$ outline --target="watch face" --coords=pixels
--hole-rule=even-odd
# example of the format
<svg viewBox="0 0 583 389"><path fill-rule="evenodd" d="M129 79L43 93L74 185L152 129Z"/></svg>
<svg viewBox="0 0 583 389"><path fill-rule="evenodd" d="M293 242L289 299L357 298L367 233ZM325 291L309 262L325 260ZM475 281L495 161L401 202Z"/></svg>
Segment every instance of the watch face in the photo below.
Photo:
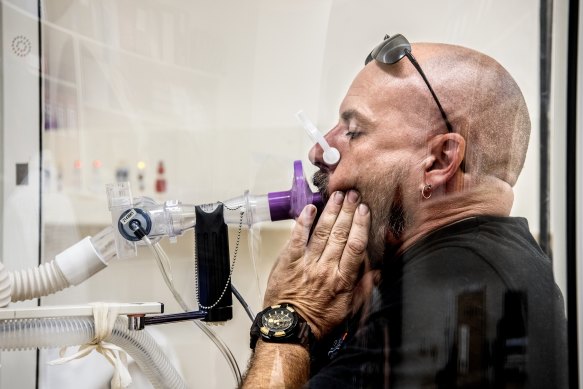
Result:
<svg viewBox="0 0 583 389"><path fill-rule="evenodd" d="M275 306L264 313L261 319L261 330L264 334L277 337L284 336L288 333L287 330L294 328L297 322L297 317L293 308L281 305L282 306Z"/></svg>

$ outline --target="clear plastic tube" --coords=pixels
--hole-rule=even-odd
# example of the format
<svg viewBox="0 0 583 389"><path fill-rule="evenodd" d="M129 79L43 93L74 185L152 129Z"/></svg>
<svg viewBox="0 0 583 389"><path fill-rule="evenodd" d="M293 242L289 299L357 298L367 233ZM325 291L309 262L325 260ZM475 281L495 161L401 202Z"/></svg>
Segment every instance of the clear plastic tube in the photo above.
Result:
<svg viewBox="0 0 583 389"><path fill-rule="evenodd" d="M231 351L221 338L213 331L204 324L197 320L195 320L194 323L217 347L221 352L225 358L234 376L237 383L237 387L242 386L242 375L240 369L236 360L234 356Z"/></svg>
<svg viewBox="0 0 583 389"><path fill-rule="evenodd" d="M149 238L145 235L142 239L151 249L154 255L159 268L166 284L172 293L178 303L185 312L189 312L189 308L180 295L174 286L170 269L164 266L164 262L169 260L161 246L157 242L154 246ZM229 348L217 334L198 320L193 320L194 324L214 343L225 358L233 374L238 386L242 385L242 375L236 359Z"/></svg>
<svg viewBox="0 0 583 389"><path fill-rule="evenodd" d="M173 282L172 273L169 259L159 244L160 243L153 244L146 235L142 239L145 241L153 253L157 264L165 282L167 286L173 295L175 299L184 311L189 311L189 308L181 296L176 289Z"/></svg>
<svg viewBox="0 0 583 389"><path fill-rule="evenodd" d="M167 201L163 204L159 204L148 198L138 198L134 207L143 211L144 215L136 215L150 239L156 241L165 236L172 238L180 236L186 231L195 227L196 221L196 205L184 204L178 201ZM245 216L244 221L248 226L258 222L271 221L270 207L267 195L250 195L247 190L243 195L225 201L198 205L205 210L210 212L221 206L224 206L224 219L226 224L238 224L240 220L240 213L243 212ZM133 237L133 232L128 224L123 224L122 229L126 232L126 237Z"/></svg>
<svg viewBox="0 0 583 389"><path fill-rule="evenodd" d="M8 351L21 350L25 350L35 348L51 348L65 346L72 346L84 344L90 342L94 337L95 332L92 318L57 318L35 319L22 319L6 320L0 321L0 349Z"/></svg>
<svg viewBox="0 0 583 389"><path fill-rule="evenodd" d="M77 318L56 318L5 320L0 322L0 349L10 351L37 348L48 348L79 345L91 342L95 335L95 326L92 318L85 317ZM122 348L134 359L155 388L187 388L186 384L147 331L131 331L127 329L127 319L118 316L111 334L105 340Z"/></svg>
<svg viewBox="0 0 583 389"><path fill-rule="evenodd" d="M225 224L240 224L240 213L244 214L244 223L249 227L260 222L286 220L296 218L307 204L313 204L320 208L323 204L320 193L311 191L303 170L302 164L299 160L294 162L294 173L291 190L274 192L263 195L251 195L247 190L243 195L223 201L198 205L186 204L176 200L171 200L159 203L152 199L147 197L132 198L128 183L121 183L119 188L114 185L108 186L108 195L114 230L115 242L118 258L125 258L137 256L136 245L141 240L134 235L131 224L137 222L151 240L155 242L166 236L174 240L186 231L195 227L196 221L196 208L199 207L208 212L213 212L217 207L222 207Z"/></svg>
<svg viewBox="0 0 583 389"><path fill-rule="evenodd" d="M259 275L258 258L260 258L260 253L259 255L260 247L259 243L260 235L259 226L252 226L248 232L248 244L250 251L250 256L252 261L253 267L253 271L255 275L255 284L257 287L257 293L258 301L263 301L263 292L261 288L261 283L259 279Z"/></svg>

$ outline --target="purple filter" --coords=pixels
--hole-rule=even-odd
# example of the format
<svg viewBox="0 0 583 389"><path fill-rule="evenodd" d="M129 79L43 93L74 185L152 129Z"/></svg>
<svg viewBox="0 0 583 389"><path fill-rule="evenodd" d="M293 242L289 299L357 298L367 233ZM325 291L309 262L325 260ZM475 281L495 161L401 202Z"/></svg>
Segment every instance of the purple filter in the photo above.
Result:
<svg viewBox="0 0 583 389"><path fill-rule="evenodd" d="M322 199L319 192L312 192L306 179L301 161L298 160L294 162L294 176L291 190L287 191L275 192L268 193L268 197L271 219L273 221L292 219L297 218L305 206L309 204L313 204L320 209L323 205Z"/></svg>

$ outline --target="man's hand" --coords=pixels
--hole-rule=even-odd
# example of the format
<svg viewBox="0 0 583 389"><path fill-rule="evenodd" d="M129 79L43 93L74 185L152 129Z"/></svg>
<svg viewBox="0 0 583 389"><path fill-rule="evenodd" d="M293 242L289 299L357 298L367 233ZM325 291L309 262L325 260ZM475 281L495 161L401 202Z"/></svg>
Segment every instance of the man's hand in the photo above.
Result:
<svg viewBox="0 0 583 389"><path fill-rule="evenodd" d="M299 217L286 247L280 255L270 275L264 301L265 306L281 303L292 303L308 323L317 339L326 335L332 329L341 323L352 310L353 295L363 271L370 224L370 213L366 204L361 204L358 192L351 190L345 195L341 192L335 192L328 202L311 236L310 231L316 215L316 208L312 205L306 206Z"/></svg>

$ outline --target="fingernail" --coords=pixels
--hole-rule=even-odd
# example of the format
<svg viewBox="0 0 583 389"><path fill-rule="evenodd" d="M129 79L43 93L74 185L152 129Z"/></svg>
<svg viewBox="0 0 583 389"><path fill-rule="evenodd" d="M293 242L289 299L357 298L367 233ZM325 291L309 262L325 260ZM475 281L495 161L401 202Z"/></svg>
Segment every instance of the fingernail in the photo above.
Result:
<svg viewBox="0 0 583 389"><path fill-rule="evenodd" d="M358 210L360 215L366 215L369 211L369 209L367 205L363 203L361 203L360 205L359 203Z"/></svg>
<svg viewBox="0 0 583 389"><path fill-rule="evenodd" d="M304 212L307 214L305 215L311 219L314 216L316 212L316 208L314 206L310 205L309 205L305 207Z"/></svg>
<svg viewBox="0 0 583 389"><path fill-rule="evenodd" d="M358 192L354 191L355 190L350 190L348 194L348 198L349 202L354 203L358 201L359 197L359 196Z"/></svg>
<svg viewBox="0 0 583 389"><path fill-rule="evenodd" d="M336 191L334 195L334 200L336 204L342 204L344 197L344 193L340 191Z"/></svg>

